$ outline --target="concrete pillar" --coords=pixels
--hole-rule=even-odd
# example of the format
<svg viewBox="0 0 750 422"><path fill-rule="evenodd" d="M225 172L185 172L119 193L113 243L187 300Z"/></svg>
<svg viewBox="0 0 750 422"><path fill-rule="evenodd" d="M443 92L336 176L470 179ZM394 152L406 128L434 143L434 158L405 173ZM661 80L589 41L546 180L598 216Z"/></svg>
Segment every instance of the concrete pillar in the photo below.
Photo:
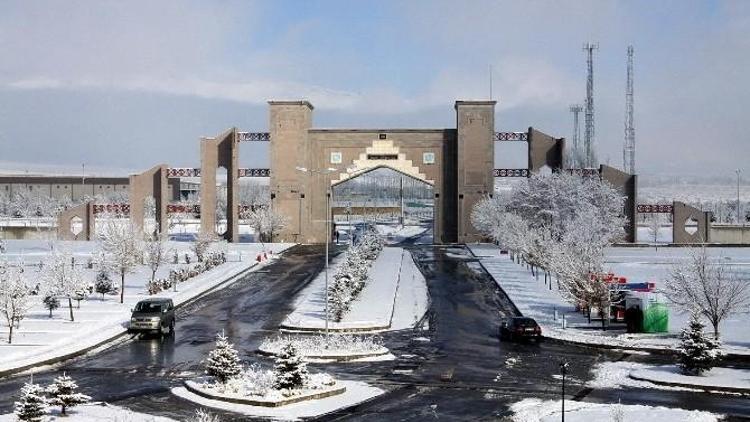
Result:
<svg viewBox="0 0 750 422"><path fill-rule="evenodd" d="M601 180L608 182L625 196L625 200L623 213L628 220L624 228L625 232L625 241L634 244L637 240L637 175L632 175L606 165L601 165L599 170Z"/></svg>
<svg viewBox="0 0 750 422"><path fill-rule="evenodd" d="M703 211L694 207L688 205L684 203L675 201L673 204L673 244L709 243L711 241L710 237L711 223L711 213ZM687 219L693 219L697 221L697 231L691 234L685 231Z"/></svg>
<svg viewBox="0 0 750 422"><path fill-rule="evenodd" d="M165 234L168 232L167 206L169 202L168 198L167 177L167 165L163 164L154 167L142 173L130 176L129 185L130 220L133 225L141 230L144 226L144 200L148 197L153 197L155 201L156 209L155 217L156 221L156 227L160 233Z"/></svg>
<svg viewBox="0 0 750 422"><path fill-rule="evenodd" d="M461 243L480 241L483 237L470 223L470 215L475 204L485 196L492 193L494 189L494 179L493 175L494 161L494 115L495 101L456 101L455 106L457 121L457 158L458 226L457 240Z"/></svg>
<svg viewBox="0 0 750 422"><path fill-rule="evenodd" d="M565 142L564 138L555 138L531 127L528 130L527 140L528 144L528 168L530 173L536 173L546 166L553 171L558 170L563 168L563 163L565 146Z"/></svg>
<svg viewBox="0 0 750 422"><path fill-rule="evenodd" d="M208 234L215 233L216 219L216 170L220 167L226 168L227 173L227 228L223 237L230 242L239 242L239 213L237 195L239 173L238 158L238 141L236 128L231 128L214 138L201 138L201 190L200 194L201 214L201 233Z"/></svg>
<svg viewBox="0 0 750 422"><path fill-rule="evenodd" d="M77 206L66 210L60 213L57 218L57 240L92 240L95 233L95 226L94 205L94 201L88 201ZM82 230L76 237L71 230L71 219L79 217L82 221Z"/></svg>
<svg viewBox="0 0 750 422"><path fill-rule="evenodd" d="M308 131L312 126L312 116L313 106L307 101L269 101L270 113L269 129L271 141L270 150L271 172L270 181L271 203L275 210L288 218L288 224L281 232L276 234L274 240L280 240L302 242L321 242L326 239L317 239L312 233L313 222L311 216L311 194L310 187L314 185L314 179L321 177L309 172L305 173L296 170L297 167L303 167L309 170L320 170L312 167ZM325 189L315 193L320 196L325 195Z"/></svg>

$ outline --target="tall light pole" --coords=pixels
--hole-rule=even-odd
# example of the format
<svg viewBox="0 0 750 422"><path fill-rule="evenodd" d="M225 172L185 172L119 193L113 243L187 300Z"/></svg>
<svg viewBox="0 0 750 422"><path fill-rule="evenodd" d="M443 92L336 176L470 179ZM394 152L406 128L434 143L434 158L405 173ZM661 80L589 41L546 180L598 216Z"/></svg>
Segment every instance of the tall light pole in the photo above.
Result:
<svg viewBox="0 0 750 422"><path fill-rule="evenodd" d="M565 381L567 373L569 367L569 363L565 361L561 361L560 364L559 363L562 379L562 414L561 412L562 422L566 421L565 420Z"/></svg>
<svg viewBox="0 0 750 422"><path fill-rule="evenodd" d="M735 170L737 177L737 216L738 224L741 224L740 223L744 225L744 220L741 219L740 194L740 178L741 172L740 168Z"/></svg>
<svg viewBox="0 0 750 422"><path fill-rule="evenodd" d="M329 290L328 286L329 250L329 243L331 235L330 227L331 211L330 205L331 193L330 184L326 178L326 216L325 220L326 226L325 255L324 278L325 276L325 333L327 338L329 335ZM331 167L324 169L308 169L304 167L296 167L296 170L304 173L322 175L326 175L326 176L339 170Z"/></svg>

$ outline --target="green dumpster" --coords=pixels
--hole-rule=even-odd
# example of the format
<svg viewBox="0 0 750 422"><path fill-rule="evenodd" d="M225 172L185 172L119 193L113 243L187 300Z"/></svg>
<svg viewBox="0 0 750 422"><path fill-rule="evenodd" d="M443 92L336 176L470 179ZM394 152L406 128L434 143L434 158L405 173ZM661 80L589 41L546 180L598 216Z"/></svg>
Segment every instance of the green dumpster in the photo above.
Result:
<svg viewBox="0 0 750 422"><path fill-rule="evenodd" d="M663 333L668 331L668 308L665 303L652 302L649 303L644 312L643 323L643 332L648 333Z"/></svg>

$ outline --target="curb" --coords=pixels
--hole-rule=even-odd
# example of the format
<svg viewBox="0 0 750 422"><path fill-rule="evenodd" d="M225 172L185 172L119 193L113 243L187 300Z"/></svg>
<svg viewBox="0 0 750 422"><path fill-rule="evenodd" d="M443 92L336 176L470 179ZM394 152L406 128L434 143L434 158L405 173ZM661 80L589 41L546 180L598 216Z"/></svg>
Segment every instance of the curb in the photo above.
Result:
<svg viewBox="0 0 750 422"><path fill-rule="evenodd" d="M106 344L128 335L127 328L123 328L122 331L97 343L75 351L62 355L17 367L0 371L0 378L2 378L22 372L37 367L51 365L75 358L83 355ZM190 304L234 282L248 273L259 264L255 263L246 269L240 272L211 288L175 306L175 310L181 308Z"/></svg>
<svg viewBox="0 0 750 422"><path fill-rule="evenodd" d="M296 403L321 399L342 394L346 392L346 387L342 386L334 389L322 392L294 397L284 400L273 402L222 396L206 392L192 385L195 381L186 380L183 384L188 391L199 396L213 400L237 404L274 408Z"/></svg>
<svg viewBox="0 0 750 422"><path fill-rule="evenodd" d="M711 386L699 385L675 382L671 382L651 379L647 377L640 377L635 375L631 372L629 372L628 377L635 380L648 382L659 385L674 387L688 388L692 389L701 390L709 393L713 392L732 393L736 393L744 395L750 395L750 387L746 388L725 386Z"/></svg>

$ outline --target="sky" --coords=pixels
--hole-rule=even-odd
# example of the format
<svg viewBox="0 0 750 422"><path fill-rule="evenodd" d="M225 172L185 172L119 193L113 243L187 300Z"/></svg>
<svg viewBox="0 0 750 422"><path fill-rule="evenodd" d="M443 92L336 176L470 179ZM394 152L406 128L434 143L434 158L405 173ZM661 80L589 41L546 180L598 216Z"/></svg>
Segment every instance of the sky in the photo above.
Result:
<svg viewBox="0 0 750 422"><path fill-rule="evenodd" d="M199 137L215 135L232 126L249 131L268 131L268 99L308 99L314 104L315 127L387 128L392 127L455 128L454 100L488 99L491 67L497 131L524 131L530 126L558 137L572 138L571 104L584 102L587 60L581 46L588 41L600 44L594 58L596 138L600 161L621 167L624 130L626 50L631 43L635 49L635 119L637 172L644 174L733 174L736 168L744 169L750 152L748 111L750 107L750 2L744 1L463 1L189 1L0 1L0 168L14 166L31 170L52 166L139 170L163 162L175 167L199 167ZM267 147L242 145L242 167L267 167ZM514 167L518 145L498 148L497 166Z"/></svg>

